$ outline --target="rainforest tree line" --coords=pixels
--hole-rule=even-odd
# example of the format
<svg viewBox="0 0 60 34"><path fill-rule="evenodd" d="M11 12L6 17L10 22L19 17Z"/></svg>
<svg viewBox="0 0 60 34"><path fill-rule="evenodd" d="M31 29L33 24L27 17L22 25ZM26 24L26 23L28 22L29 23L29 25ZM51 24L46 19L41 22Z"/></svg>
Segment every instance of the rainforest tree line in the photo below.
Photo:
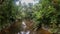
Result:
<svg viewBox="0 0 60 34"><path fill-rule="evenodd" d="M47 26L47 29L49 27L51 31L55 32L57 32L57 28L58 30L60 27L60 0L39 0L39 3L38 3L34 5L29 4L29 6L24 5L23 7L21 4L18 6L15 5L14 0L0 0L0 30L3 30L1 29L6 28L4 27L10 24L11 25L13 21L15 21L17 19L22 19L27 18L32 20L36 22L35 23L34 28L36 28L43 24L46 25L43 27ZM52 29L53 30L51 30L51 29Z"/></svg>

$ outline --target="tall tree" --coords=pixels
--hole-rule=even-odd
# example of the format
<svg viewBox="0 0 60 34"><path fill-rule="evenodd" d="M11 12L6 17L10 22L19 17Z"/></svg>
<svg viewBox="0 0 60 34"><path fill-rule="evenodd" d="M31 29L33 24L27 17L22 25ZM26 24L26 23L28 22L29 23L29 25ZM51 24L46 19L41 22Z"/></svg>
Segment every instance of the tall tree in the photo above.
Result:
<svg viewBox="0 0 60 34"><path fill-rule="evenodd" d="M1 0L3 1L0 5L0 28L5 28L5 26L9 26L7 25L11 24L12 20L13 22L14 20L16 16L15 17L17 10L16 6L13 5L14 1L15 0L3 0L5 1Z"/></svg>

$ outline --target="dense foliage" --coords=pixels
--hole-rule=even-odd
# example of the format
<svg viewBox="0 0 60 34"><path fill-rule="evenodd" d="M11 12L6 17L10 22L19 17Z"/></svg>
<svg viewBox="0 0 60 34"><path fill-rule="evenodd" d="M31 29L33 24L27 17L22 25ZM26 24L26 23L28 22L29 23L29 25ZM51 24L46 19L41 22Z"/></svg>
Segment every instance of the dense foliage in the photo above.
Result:
<svg viewBox="0 0 60 34"><path fill-rule="evenodd" d="M14 21L17 9L13 4L14 1L12 0L1 0L4 2L1 2L0 7L0 29L5 28L7 26L9 26L12 21Z"/></svg>
<svg viewBox="0 0 60 34"><path fill-rule="evenodd" d="M40 3L39 3L33 7L33 12L32 16L33 14L33 18L36 22L36 24L39 28L40 25L44 24L48 26L47 28L49 27L53 28L51 29L54 30L53 32L55 32L55 29L58 27L59 27L60 23L60 19L59 21L60 17L59 19L60 15L60 9L59 11L60 7L60 1L58 0L40 0ZM50 25L51 25L52 26L50 26Z"/></svg>
<svg viewBox="0 0 60 34"><path fill-rule="evenodd" d="M53 29L55 31L52 32L56 31L54 29L57 29L57 26L59 29L60 25L59 27L60 23L60 0L40 0L39 3L35 4L36 5L32 5L26 6L27 5L23 6L21 5L17 6L15 5L14 0L4 0L0 2L1 6L0 4L0 30L2 27L5 28L3 26L9 25L10 23L16 19L23 19L28 18L29 20L29 18L33 20L34 21L35 21L34 27L38 27L42 25L42 24L46 25L43 27L48 26L47 29L48 27Z"/></svg>

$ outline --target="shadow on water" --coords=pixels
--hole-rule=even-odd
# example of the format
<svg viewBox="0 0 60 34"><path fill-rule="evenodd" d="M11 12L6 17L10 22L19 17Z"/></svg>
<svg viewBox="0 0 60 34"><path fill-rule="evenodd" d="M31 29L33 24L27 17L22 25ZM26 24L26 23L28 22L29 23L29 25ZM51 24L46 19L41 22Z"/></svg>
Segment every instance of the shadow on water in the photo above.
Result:
<svg viewBox="0 0 60 34"><path fill-rule="evenodd" d="M23 20L22 22L18 21L17 22L13 24L9 27L6 29L6 28L1 31L0 34L52 34L46 30L42 28L40 28L37 30L33 29L34 22L33 21L28 19L29 20ZM19 28L16 28L17 27ZM17 32L17 30L18 30L18 31ZM16 32L15 33L15 31L16 31Z"/></svg>

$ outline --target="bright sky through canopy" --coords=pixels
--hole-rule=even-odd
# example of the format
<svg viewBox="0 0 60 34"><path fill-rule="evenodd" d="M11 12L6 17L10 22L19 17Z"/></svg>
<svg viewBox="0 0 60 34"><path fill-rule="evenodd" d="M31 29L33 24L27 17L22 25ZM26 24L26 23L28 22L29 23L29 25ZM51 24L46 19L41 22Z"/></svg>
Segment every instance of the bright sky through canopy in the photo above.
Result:
<svg viewBox="0 0 60 34"><path fill-rule="evenodd" d="M35 4L39 2L38 0L37 1L31 0L20 0L22 5L24 3L28 5L28 3L32 3ZM19 5L19 1L18 2L17 0L16 5Z"/></svg>
<svg viewBox="0 0 60 34"><path fill-rule="evenodd" d="M34 1L32 0L22 0L21 3L25 3L24 2L27 4L30 3L34 3Z"/></svg>
<svg viewBox="0 0 60 34"><path fill-rule="evenodd" d="M16 5L19 5L19 1L16 1Z"/></svg>

